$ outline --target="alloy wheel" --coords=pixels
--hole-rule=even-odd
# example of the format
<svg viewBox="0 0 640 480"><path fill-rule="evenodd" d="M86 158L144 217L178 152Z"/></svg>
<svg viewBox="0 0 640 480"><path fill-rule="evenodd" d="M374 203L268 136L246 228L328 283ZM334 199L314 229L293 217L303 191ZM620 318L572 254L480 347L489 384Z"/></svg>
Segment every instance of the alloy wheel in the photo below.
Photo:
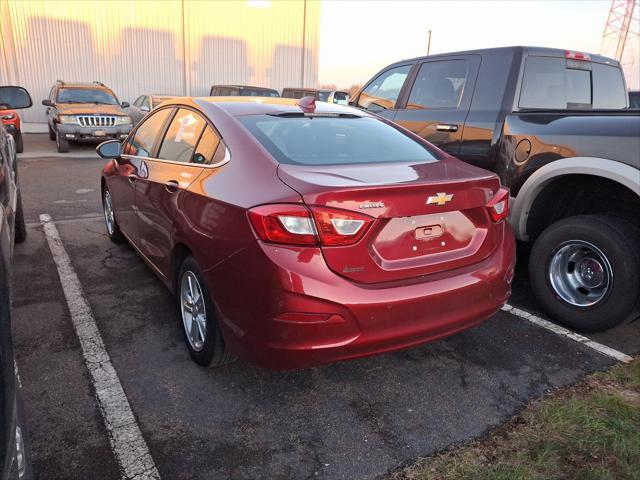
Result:
<svg viewBox="0 0 640 480"><path fill-rule="evenodd" d="M103 207L106 226L109 235L114 235L115 229L115 217L113 209L112 201L110 193L108 190L105 190L103 201Z"/></svg>
<svg viewBox="0 0 640 480"><path fill-rule="evenodd" d="M204 347L207 324L206 309L202 289L195 274L191 271L186 271L183 275L180 289L181 311L184 331L192 349L197 352L201 351Z"/></svg>

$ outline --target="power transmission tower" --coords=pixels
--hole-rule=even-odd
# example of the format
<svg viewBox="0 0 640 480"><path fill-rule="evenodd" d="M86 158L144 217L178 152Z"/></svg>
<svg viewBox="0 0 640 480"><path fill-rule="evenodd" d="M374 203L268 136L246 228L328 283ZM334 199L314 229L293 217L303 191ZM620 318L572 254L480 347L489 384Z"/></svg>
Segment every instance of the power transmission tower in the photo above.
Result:
<svg viewBox="0 0 640 480"><path fill-rule="evenodd" d="M637 68L638 58L639 53L638 49L640 34L640 11L639 0L612 0L601 43L600 53L614 58L620 62L627 74L629 81L632 77L635 81L638 75L634 73Z"/></svg>

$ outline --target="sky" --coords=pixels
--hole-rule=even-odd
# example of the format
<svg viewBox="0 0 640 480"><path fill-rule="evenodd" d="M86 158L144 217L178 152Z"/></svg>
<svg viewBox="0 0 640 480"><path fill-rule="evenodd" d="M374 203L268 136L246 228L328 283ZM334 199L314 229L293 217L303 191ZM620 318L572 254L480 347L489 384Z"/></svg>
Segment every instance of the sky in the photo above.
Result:
<svg viewBox="0 0 640 480"><path fill-rule="evenodd" d="M340 88L364 83L383 67L398 60L427 54L427 30L432 29L431 54L480 48L517 45L552 47L600 54L601 41L611 4L611 0L571 1L380 1L365 1L323 0L321 10L319 65L319 84L335 84ZM631 79L626 79L638 89L638 73ZM640 48L636 47L633 58L640 56ZM640 62L636 61L634 71L640 69Z"/></svg>

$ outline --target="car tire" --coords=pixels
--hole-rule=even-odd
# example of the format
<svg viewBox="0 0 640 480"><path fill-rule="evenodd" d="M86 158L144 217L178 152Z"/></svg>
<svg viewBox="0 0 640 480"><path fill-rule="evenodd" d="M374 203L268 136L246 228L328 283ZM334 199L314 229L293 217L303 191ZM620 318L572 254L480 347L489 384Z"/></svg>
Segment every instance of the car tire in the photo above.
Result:
<svg viewBox="0 0 640 480"><path fill-rule="evenodd" d="M235 358L226 348L223 336L218 324L218 313L209 293L200 268L192 256L187 256L181 265L177 280L176 298L184 339L192 359L201 366L218 367L233 362ZM199 320L194 324L193 317L194 311ZM202 299L199 303L198 298Z"/></svg>
<svg viewBox="0 0 640 480"><path fill-rule="evenodd" d="M624 218L604 215L581 215L561 220L547 227L537 239L532 249L529 264L529 274L533 293L546 312L559 322L575 330L586 332L605 330L637 317L640 303L640 228Z"/></svg>
<svg viewBox="0 0 640 480"><path fill-rule="evenodd" d="M14 136L16 153L23 153L24 149L22 133L20 132L19 132Z"/></svg>
<svg viewBox="0 0 640 480"><path fill-rule="evenodd" d="M49 139L52 141L56 141L56 132L52 129L50 125L48 125L48 129Z"/></svg>
<svg viewBox="0 0 640 480"><path fill-rule="evenodd" d="M113 203L110 192L106 184L103 189L102 196L103 211L105 222L105 226L109 239L114 243L118 244L122 243L126 240L121 231L115 215L115 210L113 206Z"/></svg>
<svg viewBox="0 0 640 480"><path fill-rule="evenodd" d="M25 241L27 237L27 233L22 203L21 192L18 188L17 197L17 203L15 215L14 226L14 239L15 243L21 243Z"/></svg>
<svg viewBox="0 0 640 480"><path fill-rule="evenodd" d="M56 139L57 151L60 153L65 153L69 152L69 148L70 149L68 140L67 140L61 136L59 132L56 132Z"/></svg>

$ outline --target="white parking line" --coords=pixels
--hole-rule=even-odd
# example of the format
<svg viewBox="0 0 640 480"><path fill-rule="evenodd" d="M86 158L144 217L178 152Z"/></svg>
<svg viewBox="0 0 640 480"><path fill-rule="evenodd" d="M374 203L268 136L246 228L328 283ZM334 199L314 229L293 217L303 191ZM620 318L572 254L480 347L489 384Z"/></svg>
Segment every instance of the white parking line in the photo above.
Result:
<svg viewBox="0 0 640 480"><path fill-rule="evenodd" d="M86 366L90 373L99 406L109 438L113 453L122 471L122 479L130 479L143 480L160 479L160 476L134 416L127 398L100 335L90 307L84 296L80 282L62 242L57 229L49 214L41 214L40 218L58 273L71 316L72 322L81 346Z"/></svg>
<svg viewBox="0 0 640 480"><path fill-rule="evenodd" d="M502 310L527 320L534 324L539 326L559 335L563 336L582 344L594 350L603 355L608 356L626 364L634 359L632 357L612 348L594 341L551 322L543 319L523 310L519 309L508 304L502 306Z"/></svg>

